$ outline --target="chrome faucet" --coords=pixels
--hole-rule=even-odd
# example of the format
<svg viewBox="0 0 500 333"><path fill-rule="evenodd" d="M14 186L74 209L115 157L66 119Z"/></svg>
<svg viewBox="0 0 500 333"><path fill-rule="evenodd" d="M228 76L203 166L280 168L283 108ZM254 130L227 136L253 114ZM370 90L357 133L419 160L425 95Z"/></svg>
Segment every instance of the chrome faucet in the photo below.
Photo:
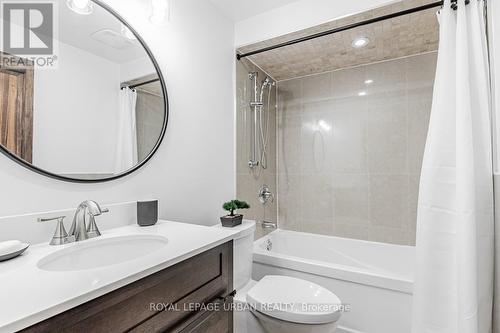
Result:
<svg viewBox="0 0 500 333"><path fill-rule="evenodd" d="M69 237L74 236L76 242L100 236L101 234L99 230L95 221L95 217L110 211L107 209L103 209L94 201L89 200L83 202L79 204L75 213L71 227L69 233ZM87 221L87 216L88 218L88 224Z"/></svg>
<svg viewBox="0 0 500 333"><path fill-rule="evenodd" d="M53 221L57 221L57 226L53 236L49 244L52 245L62 245L70 243L75 242L75 237L73 236L69 236L64 226L64 222L65 216L57 216L59 217L49 218L38 218L37 221L40 222L44 222L42 223Z"/></svg>
<svg viewBox="0 0 500 333"><path fill-rule="evenodd" d="M76 242L100 236L101 234L95 222L95 217L110 211L107 209L103 209L94 201L84 201L77 208L69 234L66 231L64 225L64 220L65 216L61 216L52 218L38 218L38 222L42 222L57 221L57 227L50 243L50 245L62 245L74 242ZM90 220L86 223L87 216Z"/></svg>

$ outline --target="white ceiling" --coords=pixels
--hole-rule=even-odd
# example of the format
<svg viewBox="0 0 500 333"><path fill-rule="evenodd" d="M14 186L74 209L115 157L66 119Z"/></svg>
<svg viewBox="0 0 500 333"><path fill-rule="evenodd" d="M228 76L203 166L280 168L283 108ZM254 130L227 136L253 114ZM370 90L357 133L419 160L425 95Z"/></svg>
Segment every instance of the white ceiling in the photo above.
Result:
<svg viewBox="0 0 500 333"><path fill-rule="evenodd" d="M134 42L130 46L123 49L117 49L98 41L91 37L92 34L98 31L107 29L115 31L119 34L121 31L121 23L114 16L98 5L94 5L94 12L90 15L80 15L75 13L68 8L65 0L59 0L59 40L64 43L68 44L109 60L118 63L125 63L142 58L149 57L138 41Z"/></svg>
<svg viewBox="0 0 500 333"><path fill-rule="evenodd" d="M267 11L298 1L299 0L229 0L209 0L213 3L218 7L229 17L235 22L243 20Z"/></svg>

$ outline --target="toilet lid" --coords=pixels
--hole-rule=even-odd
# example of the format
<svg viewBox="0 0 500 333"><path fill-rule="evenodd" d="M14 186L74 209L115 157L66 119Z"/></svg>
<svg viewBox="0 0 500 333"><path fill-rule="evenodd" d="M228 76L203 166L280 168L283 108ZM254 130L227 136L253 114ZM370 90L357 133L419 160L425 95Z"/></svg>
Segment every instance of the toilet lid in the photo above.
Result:
<svg viewBox="0 0 500 333"><path fill-rule="evenodd" d="M284 276L265 276L252 288L248 292L246 298L247 303L255 310L274 318L290 322L306 324L322 324L331 323L337 321L341 314L341 301L337 296L328 290L316 284L300 279Z"/></svg>

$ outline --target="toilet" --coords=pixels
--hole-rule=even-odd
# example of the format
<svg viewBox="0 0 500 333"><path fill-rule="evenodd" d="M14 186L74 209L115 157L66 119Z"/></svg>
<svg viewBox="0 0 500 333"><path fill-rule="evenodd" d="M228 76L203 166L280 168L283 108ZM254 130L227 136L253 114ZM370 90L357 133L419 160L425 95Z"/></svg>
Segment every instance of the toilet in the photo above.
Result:
<svg viewBox="0 0 500 333"><path fill-rule="evenodd" d="M236 293L234 300L234 333L332 333L336 331L337 323L341 315L341 301L337 296L327 289L309 281L287 276L266 276L259 281L251 280L253 259L253 246L255 227L255 221L244 221L242 225L234 227L241 232L234 240L234 249L233 253L234 261L233 271L234 286Z"/></svg>

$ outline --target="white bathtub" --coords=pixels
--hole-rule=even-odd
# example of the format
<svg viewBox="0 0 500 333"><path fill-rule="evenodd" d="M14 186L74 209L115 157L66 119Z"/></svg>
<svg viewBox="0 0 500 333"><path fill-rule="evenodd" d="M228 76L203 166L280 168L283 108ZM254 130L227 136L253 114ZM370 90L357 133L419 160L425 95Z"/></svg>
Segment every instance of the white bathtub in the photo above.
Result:
<svg viewBox="0 0 500 333"><path fill-rule="evenodd" d="M410 333L413 274L414 247L387 244L289 231L278 230L254 242L253 279L259 280L266 275L274 274L298 277L317 283L331 290L346 304L350 306L350 311L343 314L339 326L339 332L386 333ZM267 250L268 244L272 244L271 250Z"/></svg>

